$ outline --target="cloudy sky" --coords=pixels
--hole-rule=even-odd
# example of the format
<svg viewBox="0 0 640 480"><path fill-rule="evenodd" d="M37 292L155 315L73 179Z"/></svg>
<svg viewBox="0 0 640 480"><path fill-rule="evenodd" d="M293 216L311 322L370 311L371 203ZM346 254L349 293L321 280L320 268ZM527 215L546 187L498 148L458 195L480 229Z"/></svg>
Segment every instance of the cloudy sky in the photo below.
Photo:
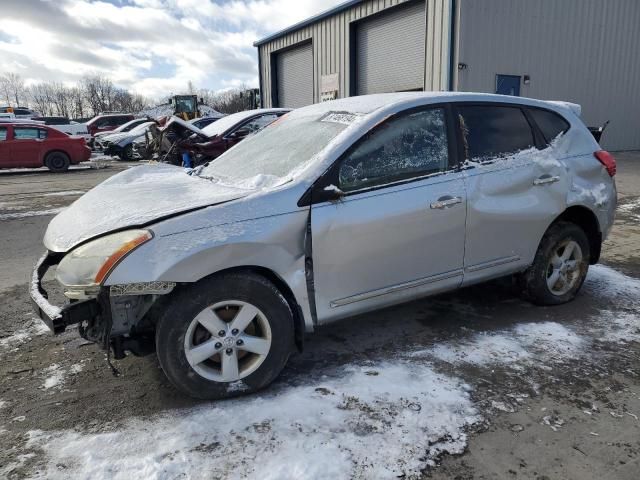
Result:
<svg viewBox="0 0 640 480"><path fill-rule="evenodd" d="M151 97L184 90L189 79L198 87L217 90L244 84L257 87L257 51L252 45L255 40L345 1L341 0L31 0L0 0L0 72L16 72L30 83L46 79L73 83L81 76L94 73L107 75L118 85Z"/></svg>

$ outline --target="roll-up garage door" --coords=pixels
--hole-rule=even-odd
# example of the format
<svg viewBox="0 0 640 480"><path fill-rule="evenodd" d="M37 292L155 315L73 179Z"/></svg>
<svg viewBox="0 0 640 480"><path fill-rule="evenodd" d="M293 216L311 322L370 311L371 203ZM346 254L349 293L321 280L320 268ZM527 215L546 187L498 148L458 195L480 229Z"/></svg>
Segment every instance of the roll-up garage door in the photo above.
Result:
<svg viewBox="0 0 640 480"><path fill-rule="evenodd" d="M365 94L402 91L420 89L424 87L426 22L425 17L425 2L417 2L409 6L396 7L369 20L364 20L356 26L356 78L358 94Z"/></svg>
<svg viewBox="0 0 640 480"><path fill-rule="evenodd" d="M313 104L313 63L312 44L308 43L302 46L294 48L278 54L276 59L277 71L276 77L277 81L277 102L279 107L295 108Z"/></svg>

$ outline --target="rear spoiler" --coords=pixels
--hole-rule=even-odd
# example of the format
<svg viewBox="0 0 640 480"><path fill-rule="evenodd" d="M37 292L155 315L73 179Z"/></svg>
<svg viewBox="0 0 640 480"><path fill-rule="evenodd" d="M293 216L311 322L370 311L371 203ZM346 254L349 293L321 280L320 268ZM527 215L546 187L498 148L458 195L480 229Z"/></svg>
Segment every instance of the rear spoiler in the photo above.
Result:
<svg viewBox="0 0 640 480"><path fill-rule="evenodd" d="M563 101L547 101L547 103L566 109L570 111L580 118L581 115L581 105L575 103Z"/></svg>
<svg viewBox="0 0 640 480"><path fill-rule="evenodd" d="M553 105L570 111L580 118L581 115L581 105L570 102L562 101L546 101ZM609 123L609 119L605 123L598 127L587 127L590 132L598 143L600 141L603 133Z"/></svg>

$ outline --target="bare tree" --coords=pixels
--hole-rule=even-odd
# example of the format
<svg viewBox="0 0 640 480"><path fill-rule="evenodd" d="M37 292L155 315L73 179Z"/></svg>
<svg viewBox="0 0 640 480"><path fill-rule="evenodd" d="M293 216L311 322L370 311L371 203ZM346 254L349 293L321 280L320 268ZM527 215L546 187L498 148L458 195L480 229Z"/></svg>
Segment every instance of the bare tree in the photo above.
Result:
<svg viewBox="0 0 640 480"><path fill-rule="evenodd" d="M230 89L215 93L209 92L206 102L218 111L229 114L256 108L258 103L257 90L248 88L243 85L238 88Z"/></svg>
<svg viewBox="0 0 640 480"><path fill-rule="evenodd" d="M80 85L83 92L85 101L94 115L101 113L99 112L109 111L113 109L114 98L116 89L110 79L95 75L90 76L86 76L80 81Z"/></svg>
<svg viewBox="0 0 640 480"><path fill-rule="evenodd" d="M26 91L25 90L24 81L19 74L12 73L6 73L0 77L0 88L7 104L17 106L21 105L20 99L24 99Z"/></svg>

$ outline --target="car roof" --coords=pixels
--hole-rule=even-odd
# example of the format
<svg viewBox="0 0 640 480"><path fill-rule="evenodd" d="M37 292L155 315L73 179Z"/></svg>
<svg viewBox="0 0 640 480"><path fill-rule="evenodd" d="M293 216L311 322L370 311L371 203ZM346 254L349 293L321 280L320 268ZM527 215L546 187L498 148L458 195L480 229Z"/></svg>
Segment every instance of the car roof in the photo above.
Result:
<svg viewBox="0 0 640 480"><path fill-rule="evenodd" d="M469 101L507 103L535 106L553 109L570 110L579 115L580 106L567 102L538 100L525 97L518 97L494 94L470 92L450 92L408 92L386 93L349 97L315 104L295 110L296 114L315 114L320 115L330 112L346 112L362 114L370 114L382 109L391 109L405 105L407 108L424 104L442 102L458 102Z"/></svg>
<svg viewBox="0 0 640 480"><path fill-rule="evenodd" d="M40 127L49 128L48 126L43 123L34 121L33 122L25 121L17 121L13 120L15 121L4 122L6 121L0 121L0 126L11 125L9 126L30 127Z"/></svg>

